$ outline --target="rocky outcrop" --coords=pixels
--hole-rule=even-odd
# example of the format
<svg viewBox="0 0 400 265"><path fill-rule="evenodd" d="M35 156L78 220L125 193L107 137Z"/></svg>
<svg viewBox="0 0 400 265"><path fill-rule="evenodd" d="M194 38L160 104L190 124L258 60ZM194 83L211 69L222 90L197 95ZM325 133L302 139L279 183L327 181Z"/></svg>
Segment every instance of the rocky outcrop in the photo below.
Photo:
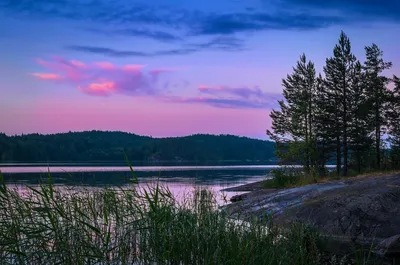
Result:
<svg viewBox="0 0 400 265"><path fill-rule="evenodd" d="M244 219L256 217L261 218L271 214L274 218L274 222L284 226L294 222L309 224L316 228L323 234L354 245L358 242L371 242L383 244L380 251L385 255L396 252L398 248L398 238L386 239L400 234L400 175L391 175L389 176L381 176L357 178L335 181L319 184L314 184L301 187L277 191L265 190L258 190L242 195L242 200L228 205L225 209L233 216L239 216ZM387 251L382 251L384 244L390 246Z"/></svg>

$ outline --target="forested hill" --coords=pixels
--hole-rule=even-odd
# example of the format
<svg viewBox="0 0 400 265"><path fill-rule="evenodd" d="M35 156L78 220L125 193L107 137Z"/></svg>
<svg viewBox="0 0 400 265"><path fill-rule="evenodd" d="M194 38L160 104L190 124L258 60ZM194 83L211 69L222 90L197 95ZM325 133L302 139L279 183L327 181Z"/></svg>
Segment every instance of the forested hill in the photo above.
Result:
<svg viewBox="0 0 400 265"><path fill-rule="evenodd" d="M163 138L154 138L121 132L87 131L89 132L75 132L47 135L33 134L18 136L8 136L0 133L0 162L67 162L114 161L123 162L125 153L131 161L155 162L160 161L217 161L230 160L243 161L250 160L269 161L274 159L274 143L272 142L228 135L195 135L183 137Z"/></svg>

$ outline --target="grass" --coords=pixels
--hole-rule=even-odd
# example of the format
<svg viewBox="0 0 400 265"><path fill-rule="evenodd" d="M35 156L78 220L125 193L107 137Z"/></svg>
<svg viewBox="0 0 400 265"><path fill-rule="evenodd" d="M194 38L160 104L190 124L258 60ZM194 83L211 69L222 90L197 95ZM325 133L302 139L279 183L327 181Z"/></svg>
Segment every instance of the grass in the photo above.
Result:
<svg viewBox="0 0 400 265"><path fill-rule="evenodd" d="M319 177L314 174L305 174L298 170L294 169L273 169L271 172L274 178L264 180L262 183L262 187L266 189L281 189L298 187L307 185L312 184L321 183L325 183L329 181L336 180L354 178L378 177L382 177L396 174L400 174L400 170L394 170L374 171L363 173L350 172L349 176L337 176L335 172L330 172L327 176L323 177Z"/></svg>
<svg viewBox="0 0 400 265"><path fill-rule="evenodd" d="M312 175L307 175L303 173L297 169L273 169L271 172L274 177L270 179L264 180L262 184L263 188L270 189L277 189L290 188L302 186L310 184L317 183L319 179Z"/></svg>
<svg viewBox="0 0 400 265"><path fill-rule="evenodd" d="M106 188L91 190L82 188L60 189L53 185L49 177L49 182L43 183L37 187L29 187L28 192L23 194L8 187L1 179L0 192L0 264L182 264L316 264L320 264L320 254L318 250L318 236L316 232L300 225L294 225L289 231L283 232L269 222L260 222L244 223L237 220L233 220L218 208L214 194L207 190L197 190L181 204L176 201L168 189L157 184L140 189L134 184L138 182L135 178L128 188Z"/></svg>

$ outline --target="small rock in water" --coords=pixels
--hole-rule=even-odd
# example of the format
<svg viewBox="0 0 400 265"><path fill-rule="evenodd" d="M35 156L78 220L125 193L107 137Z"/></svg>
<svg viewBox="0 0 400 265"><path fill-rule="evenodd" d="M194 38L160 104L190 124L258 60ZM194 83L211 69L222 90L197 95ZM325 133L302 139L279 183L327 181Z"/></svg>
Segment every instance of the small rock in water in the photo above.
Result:
<svg viewBox="0 0 400 265"><path fill-rule="evenodd" d="M236 195L231 197L230 201L232 202L236 202L241 201L244 199L244 194L239 194L241 195Z"/></svg>
<svg viewBox="0 0 400 265"><path fill-rule="evenodd" d="M386 239L381 242L375 247L374 252L375 253L381 256L392 257L400 257L400 234L399 234Z"/></svg>

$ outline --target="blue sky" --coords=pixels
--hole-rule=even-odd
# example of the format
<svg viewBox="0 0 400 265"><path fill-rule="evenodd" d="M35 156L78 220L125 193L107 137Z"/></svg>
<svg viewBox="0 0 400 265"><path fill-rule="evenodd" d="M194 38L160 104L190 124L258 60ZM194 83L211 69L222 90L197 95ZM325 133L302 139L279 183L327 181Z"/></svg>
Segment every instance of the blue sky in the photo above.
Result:
<svg viewBox="0 0 400 265"><path fill-rule="evenodd" d="M312 60L321 72L326 57L330 56L342 29L350 36L355 55L363 62L364 46L376 43L384 51L386 60L393 62L393 67L387 74L400 74L400 25L400 1L352 0L347 1L285 0L247 0L192 1L174 0L163 1L57 0L37 1L19 0L0 0L0 50L2 61L0 65L1 80L0 87L0 131L12 134L36 132L48 133L97 129L106 130L119 130L155 136L185 135L195 133L229 133L265 139L265 131L270 125L269 113L280 97L281 82L303 52Z"/></svg>

